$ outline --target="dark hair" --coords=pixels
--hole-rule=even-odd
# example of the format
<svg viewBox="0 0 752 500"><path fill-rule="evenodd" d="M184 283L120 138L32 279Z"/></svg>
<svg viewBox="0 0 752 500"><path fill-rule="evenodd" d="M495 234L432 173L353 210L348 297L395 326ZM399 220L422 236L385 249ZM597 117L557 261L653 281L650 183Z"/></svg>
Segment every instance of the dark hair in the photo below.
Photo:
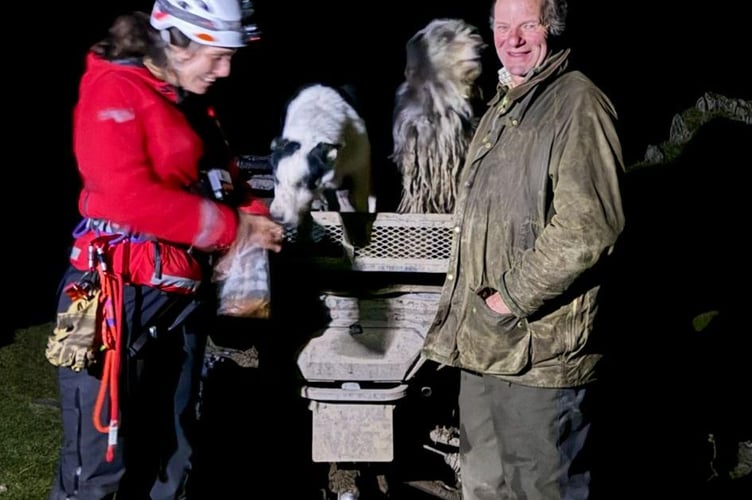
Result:
<svg viewBox="0 0 752 500"><path fill-rule="evenodd" d="M565 31L568 8L567 0L541 0L541 17L540 22L547 27L548 34L554 37L561 36ZM493 0L491 7L490 21L493 30L494 12L495 6L498 0Z"/></svg>
<svg viewBox="0 0 752 500"><path fill-rule="evenodd" d="M148 58L158 67L163 68L167 67L167 58L165 52L167 44L158 31L151 26L149 19L149 15L143 12L136 11L131 13L118 16L109 29L107 37L91 46L91 50L103 58L108 60L139 59ZM190 39L174 27L168 30L171 45L186 47L190 44Z"/></svg>

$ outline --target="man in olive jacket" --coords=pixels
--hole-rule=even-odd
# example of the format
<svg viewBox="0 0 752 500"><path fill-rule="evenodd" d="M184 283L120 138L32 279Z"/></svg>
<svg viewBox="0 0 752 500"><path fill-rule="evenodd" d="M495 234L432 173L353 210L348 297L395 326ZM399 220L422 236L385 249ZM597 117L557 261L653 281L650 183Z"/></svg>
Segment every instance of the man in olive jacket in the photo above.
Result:
<svg viewBox="0 0 752 500"><path fill-rule="evenodd" d="M590 469L582 458L591 423L588 409L601 353L595 346L595 336L603 334L594 329L602 267L622 231L624 220L619 182L623 166L620 143L614 125L616 114L608 98L582 73L568 69L569 50L549 51L548 38L563 32L567 4L559 0L495 0L493 14L494 43L501 63L498 91L481 120L468 151L455 212L456 227L449 267L434 323L427 333L423 354L428 359L462 369L459 395L463 500L514 498L545 499L586 499L590 493Z"/></svg>

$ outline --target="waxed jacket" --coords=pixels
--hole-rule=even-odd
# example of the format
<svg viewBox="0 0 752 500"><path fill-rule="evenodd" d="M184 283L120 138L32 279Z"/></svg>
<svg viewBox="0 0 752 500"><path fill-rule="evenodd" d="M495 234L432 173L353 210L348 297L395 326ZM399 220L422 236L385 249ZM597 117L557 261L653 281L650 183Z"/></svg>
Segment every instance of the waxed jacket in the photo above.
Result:
<svg viewBox="0 0 752 500"><path fill-rule="evenodd" d="M624 167L614 122L617 116L609 99L581 72L567 70L568 50L553 54L523 83L511 89L501 86L482 118L466 155L455 214L455 235L448 269L435 320L426 335L423 354L427 359L528 385L543 387L572 387L596 380L595 368L602 355L593 339L601 267L623 230L624 220L619 182ZM500 315L486 306L483 296L488 290L499 291L513 314Z"/></svg>

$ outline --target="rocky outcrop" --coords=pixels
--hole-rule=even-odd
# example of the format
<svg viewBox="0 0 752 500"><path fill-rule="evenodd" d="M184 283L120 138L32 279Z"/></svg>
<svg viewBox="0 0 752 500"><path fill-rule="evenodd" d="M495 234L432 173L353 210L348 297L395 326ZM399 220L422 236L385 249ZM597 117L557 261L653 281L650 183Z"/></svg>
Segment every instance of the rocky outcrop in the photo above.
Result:
<svg viewBox="0 0 752 500"><path fill-rule="evenodd" d="M649 145L643 161L633 165L629 169L670 162L676 158L701 126L711 120L720 117L742 122L752 126L752 101L735 98L731 98L718 94L707 92L697 101L696 105L680 114L675 115L672 121L668 140L658 145Z"/></svg>

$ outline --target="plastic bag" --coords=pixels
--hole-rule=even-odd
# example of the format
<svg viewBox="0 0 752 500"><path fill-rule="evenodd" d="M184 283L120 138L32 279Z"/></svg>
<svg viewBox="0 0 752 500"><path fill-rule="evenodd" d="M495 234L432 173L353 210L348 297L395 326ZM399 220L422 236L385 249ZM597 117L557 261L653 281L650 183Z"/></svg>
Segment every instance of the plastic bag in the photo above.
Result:
<svg viewBox="0 0 752 500"><path fill-rule="evenodd" d="M270 279L268 250L255 245L240 242L232 246L216 261L212 280L217 283L218 299L218 314L227 316L266 319L270 317Z"/></svg>

